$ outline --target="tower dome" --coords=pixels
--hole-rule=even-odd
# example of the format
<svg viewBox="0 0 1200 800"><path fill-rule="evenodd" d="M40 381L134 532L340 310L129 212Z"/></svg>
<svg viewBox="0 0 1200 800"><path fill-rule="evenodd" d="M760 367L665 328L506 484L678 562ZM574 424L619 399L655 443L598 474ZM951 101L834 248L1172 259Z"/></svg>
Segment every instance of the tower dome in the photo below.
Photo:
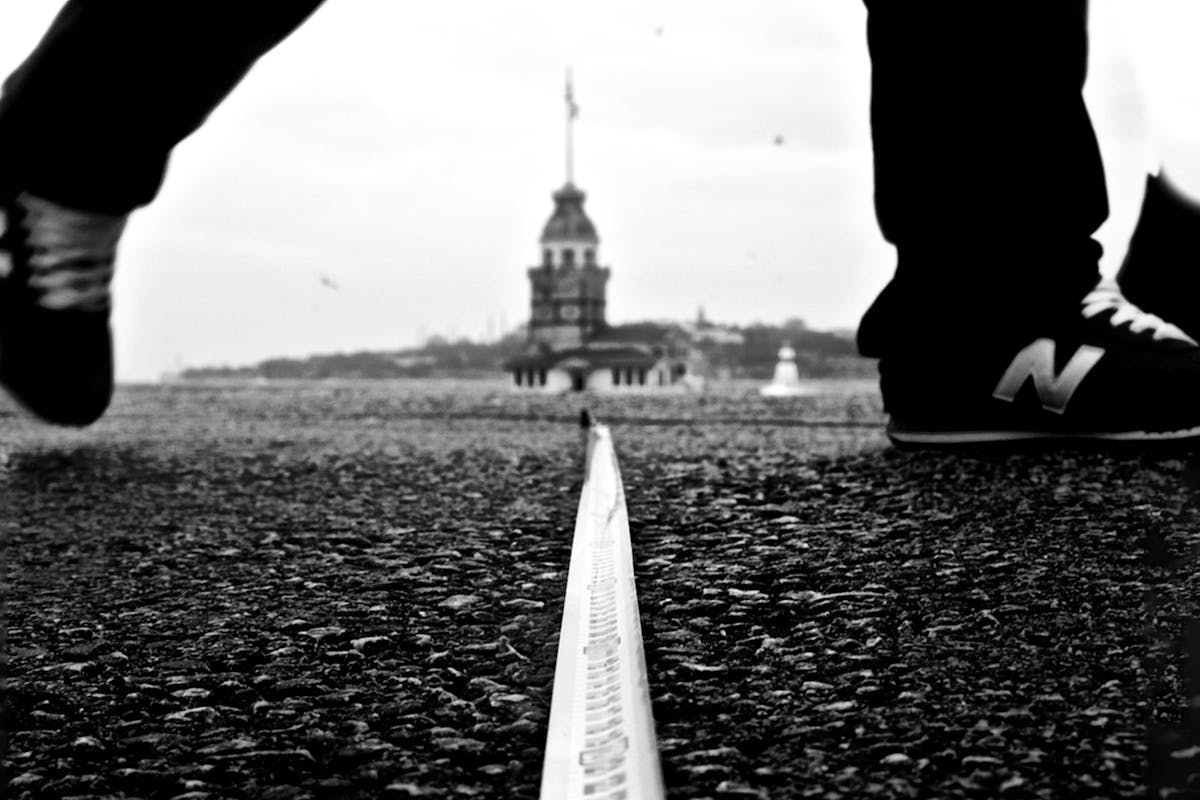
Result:
<svg viewBox="0 0 1200 800"><path fill-rule="evenodd" d="M599 240L595 227L582 208L587 195L572 183L568 181L562 188L552 194L555 205L554 211L545 226L540 240L542 244L556 243L597 244Z"/></svg>

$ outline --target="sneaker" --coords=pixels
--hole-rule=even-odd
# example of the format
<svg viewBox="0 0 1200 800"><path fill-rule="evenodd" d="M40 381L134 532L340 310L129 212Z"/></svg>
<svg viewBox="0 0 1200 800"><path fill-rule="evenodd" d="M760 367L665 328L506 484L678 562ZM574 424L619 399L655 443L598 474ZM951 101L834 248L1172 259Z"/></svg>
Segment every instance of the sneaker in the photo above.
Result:
<svg viewBox="0 0 1200 800"><path fill-rule="evenodd" d="M108 406L113 392L113 369L109 286L113 273L117 243L127 217L77 211L24 193L9 199L0 199L0 382L19 403L44 420L61 425L86 426L100 417Z"/></svg>
<svg viewBox="0 0 1200 800"><path fill-rule="evenodd" d="M975 350L948 347L944 353L889 354L880 360L881 386L885 407L891 418L886 433L900 447L949 447L1038 440L1078 442L1200 442L1200 344L1176 327L1126 301L1115 284L1103 283L1084 298L1077 312L1046 328L1044 335L1027 338L1013 346L981 345Z"/></svg>

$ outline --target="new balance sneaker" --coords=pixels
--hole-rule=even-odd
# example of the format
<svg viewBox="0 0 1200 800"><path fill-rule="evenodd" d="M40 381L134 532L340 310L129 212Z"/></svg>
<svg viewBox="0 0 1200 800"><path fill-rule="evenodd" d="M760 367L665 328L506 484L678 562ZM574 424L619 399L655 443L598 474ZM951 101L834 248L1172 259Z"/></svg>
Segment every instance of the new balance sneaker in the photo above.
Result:
<svg viewBox="0 0 1200 800"><path fill-rule="evenodd" d="M948 332L945 350L884 355L879 364L884 405L891 419L887 432L894 444L904 447L948 447L1042 440L1082 442L1200 443L1200 345L1181 330L1128 302L1114 284L1102 284L1084 298L1077 312L1012 346L957 344L953 338L962 332Z"/></svg>
<svg viewBox="0 0 1200 800"><path fill-rule="evenodd" d="M113 370L109 284L113 275L116 246L127 218L79 211L26 194L0 200L0 383L22 405L48 422L76 426L88 425L103 415L113 393Z"/></svg>

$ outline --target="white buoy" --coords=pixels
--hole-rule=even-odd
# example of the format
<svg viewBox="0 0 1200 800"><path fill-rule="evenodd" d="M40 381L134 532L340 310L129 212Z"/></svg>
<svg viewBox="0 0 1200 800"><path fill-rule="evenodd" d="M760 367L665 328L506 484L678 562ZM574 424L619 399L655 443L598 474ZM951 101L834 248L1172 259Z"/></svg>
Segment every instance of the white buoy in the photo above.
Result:
<svg viewBox="0 0 1200 800"><path fill-rule="evenodd" d="M798 370L795 360L796 354L793 348L785 343L779 351L778 356L779 360L775 366L773 378L771 383L760 388L760 394L769 397L797 396L812 393L810 389L801 384Z"/></svg>

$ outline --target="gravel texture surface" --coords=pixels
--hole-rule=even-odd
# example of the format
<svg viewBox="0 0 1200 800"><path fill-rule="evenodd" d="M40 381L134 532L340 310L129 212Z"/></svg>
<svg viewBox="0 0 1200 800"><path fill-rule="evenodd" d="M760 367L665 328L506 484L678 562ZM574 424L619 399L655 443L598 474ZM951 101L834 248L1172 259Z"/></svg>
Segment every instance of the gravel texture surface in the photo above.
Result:
<svg viewBox="0 0 1200 800"><path fill-rule="evenodd" d="M83 433L50 429L0 409L0 476L8 657L6 797L273 798L536 797L567 564L582 471L581 405L612 427L627 494L657 731L670 798L1145 797L1149 788L1184 785L1200 754L1200 739L1188 721L1191 620L1198 599L1196 470L1183 458L1096 454L902 454L882 437L879 401L869 383L831 385L812 397L768 403L748 391L663 398L516 398L485 384L345 384L123 388L108 418Z"/></svg>

